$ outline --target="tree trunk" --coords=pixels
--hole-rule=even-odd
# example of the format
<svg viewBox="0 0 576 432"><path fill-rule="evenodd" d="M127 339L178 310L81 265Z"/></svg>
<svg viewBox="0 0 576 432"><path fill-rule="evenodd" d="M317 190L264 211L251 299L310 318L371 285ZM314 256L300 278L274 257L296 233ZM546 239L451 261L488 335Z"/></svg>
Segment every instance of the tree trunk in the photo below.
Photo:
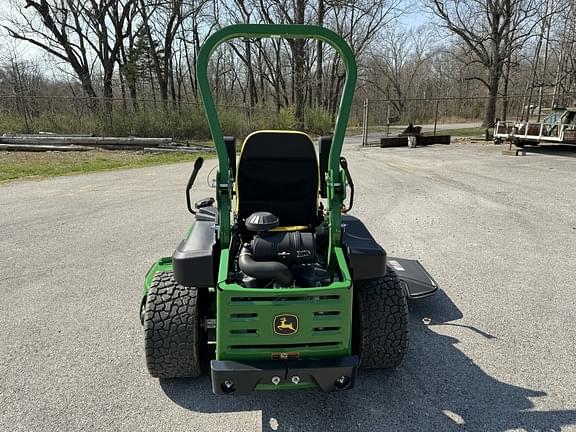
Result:
<svg viewBox="0 0 576 432"><path fill-rule="evenodd" d="M156 50L149 23L149 17L147 14L145 1L141 0L140 3L142 13L143 27L146 35L149 48L149 54L159 87L160 95L165 107L167 106L168 94L168 81L163 73L158 54ZM164 53L166 57L169 53ZM165 64L168 59L164 59Z"/></svg>
<svg viewBox="0 0 576 432"><path fill-rule="evenodd" d="M541 27L541 31L539 37L536 47L532 69L531 77L527 87L528 99L525 105L527 106L526 113L526 121L528 122L530 119L532 102L533 92L535 86L535 82L537 75L537 70L539 66L540 53L543 39L544 35L544 23Z"/></svg>
<svg viewBox="0 0 576 432"><path fill-rule="evenodd" d="M498 94L498 90L500 78L500 73L497 63L489 70L488 93L488 98L485 109L484 119L482 123L482 127L489 128L493 126L495 121L497 98Z"/></svg>
<svg viewBox="0 0 576 432"><path fill-rule="evenodd" d="M215 104L218 104L220 101L221 86L220 82L221 74L221 69L220 64L221 60L221 56L219 53L216 58L216 63L214 73L214 98Z"/></svg>
<svg viewBox="0 0 576 432"><path fill-rule="evenodd" d="M128 90L132 104L133 109L135 112L139 110L139 107L137 99L136 78L134 73L125 74L125 68L128 63L128 59L125 48L122 45L120 53L121 59L121 64L119 58L119 71L121 82L124 82ZM131 25L129 22L128 41L128 49L133 51L134 47L134 39ZM125 90L122 89L124 98Z"/></svg>
<svg viewBox="0 0 576 432"><path fill-rule="evenodd" d="M194 94L197 100L198 94L198 84L196 78L196 73L195 75L197 64L197 56L200 49L200 40L198 31L196 21L194 21L193 36L193 43L194 41L193 48L194 46L193 55L193 66L194 70L193 79L193 84Z"/></svg>
<svg viewBox="0 0 576 432"><path fill-rule="evenodd" d="M540 122L541 120L543 96L544 87L546 83L548 63L549 44L550 38L550 24L548 21L549 18L545 19L545 24L547 27L545 42L544 58L543 61L542 73L540 81L539 95L538 106L538 112L537 121Z"/></svg>
<svg viewBox="0 0 576 432"><path fill-rule="evenodd" d="M323 44L321 40L317 41L316 55L317 59L316 76L315 75L316 83L316 105L321 108L323 104ZM324 0L318 0L318 25L323 27L324 21L325 9L325 5Z"/></svg>
<svg viewBox="0 0 576 432"><path fill-rule="evenodd" d="M292 40L290 44L292 51L294 67L293 83L294 95L294 104L296 123L296 127L300 130L304 130L305 100L305 85L304 78L305 56L305 42L302 38L296 40ZM295 24L304 24L305 18L305 0L295 0Z"/></svg>
<svg viewBox="0 0 576 432"><path fill-rule="evenodd" d="M505 66L504 78L503 89L503 96L501 116L501 121L506 121L507 119L509 101L508 98L508 91L510 75L510 65L511 59L507 59Z"/></svg>
<svg viewBox="0 0 576 432"><path fill-rule="evenodd" d="M103 85L103 89L104 105L107 113L111 113L113 108L113 84L112 80L114 68L114 63L112 63L104 70Z"/></svg>
<svg viewBox="0 0 576 432"><path fill-rule="evenodd" d="M259 81L260 101L263 106L266 106L267 100L268 98L266 93L264 76L265 74L264 66L265 62L262 51L261 45L258 50L258 71Z"/></svg>
<svg viewBox="0 0 576 432"><path fill-rule="evenodd" d="M89 98L88 106L91 111L97 110L98 102L98 98L93 86L92 80L89 72L84 70L78 70L77 73L84 91Z"/></svg>
<svg viewBox="0 0 576 432"><path fill-rule="evenodd" d="M296 122L296 127L300 130L304 129L305 96L304 67L304 40L296 40L291 43L294 65L294 76L293 80L294 98L294 107Z"/></svg>
<svg viewBox="0 0 576 432"><path fill-rule="evenodd" d="M195 78L196 65L195 62L195 52L194 55L194 63L191 62L189 53L188 49L188 45L184 31L184 29L182 26L182 39L188 75L193 96L194 96L194 100L197 100L197 88ZM192 31L194 32L196 31L195 26ZM193 39L196 37L194 35Z"/></svg>
<svg viewBox="0 0 576 432"><path fill-rule="evenodd" d="M252 54L251 49L250 42L247 38L245 41L245 53L246 63L248 74L248 81L249 101L249 105L252 109L257 103L257 92L256 85L252 63Z"/></svg>
<svg viewBox="0 0 576 432"><path fill-rule="evenodd" d="M174 76L174 67L173 63L172 54L168 63L168 67L166 71L167 73L170 90L170 92L172 100L172 105L173 109L175 109L177 105L177 99L175 83Z"/></svg>
<svg viewBox="0 0 576 432"><path fill-rule="evenodd" d="M501 41L494 27L491 42L491 49L490 62L488 68L488 80L487 84L488 90L488 99L486 104L484 118L481 126L485 128L490 128L494 126L496 114L496 109L499 86L502 73ZM496 15L493 19L496 20Z"/></svg>
<svg viewBox="0 0 576 432"><path fill-rule="evenodd" d="M122 73L120 71L119 75L120 85L121 90L122 106L124 112L128 111L127 110L126 91L126 87L124 77Z"/></svg>

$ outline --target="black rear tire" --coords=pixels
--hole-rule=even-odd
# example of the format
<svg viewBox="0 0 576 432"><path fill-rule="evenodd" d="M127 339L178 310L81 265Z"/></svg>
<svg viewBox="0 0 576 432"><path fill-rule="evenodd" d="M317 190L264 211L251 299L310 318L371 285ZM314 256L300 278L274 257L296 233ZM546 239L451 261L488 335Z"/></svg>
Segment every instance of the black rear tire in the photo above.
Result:
<svg viewBox="0 0 576 432"><path fill-rule="evenodd" d="M200 357L200 338L198 300L197 288L185 287L175 282L172 272L158 272L154 277L148 293L145 306L143 323L145 335L145 345L146 361L149 372L153 377L164 378L197 377L201 374Z"/></svg>
<svg viewBox="0 0 576 432"><path fill-rule="evenodd" d="M395 368L403 362L408 350L408 307L405 292L396 274L392 269L388 269L385 277L355 282L354 329L354 343L355 351L360 357L360 367L364 369Z"/></svg>

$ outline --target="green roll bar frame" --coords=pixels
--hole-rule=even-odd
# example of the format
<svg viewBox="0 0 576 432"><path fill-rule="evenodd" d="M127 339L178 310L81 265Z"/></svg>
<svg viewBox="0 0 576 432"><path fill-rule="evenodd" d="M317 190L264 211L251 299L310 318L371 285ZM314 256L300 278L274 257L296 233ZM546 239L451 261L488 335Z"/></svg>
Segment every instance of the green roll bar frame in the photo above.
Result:
<svg viewBox="0 0 576 432"><path fill-rule="evenodd" d="M357 78L357 67L355 57L350 47L344 39L334 32L323 27L310 25L264 24L238 24L225 27L217 31L206 40L199 51L196 73L199 87L212 137L215 145L219 162L217 177L217 199L219 210L219 236L222 249L228 249L230 238L230 221L233 181L231 177L231 170L223 135L209 83L207 71L211 54L220 44L231 39L240 37L247 38L278 37L290 39L316 39L327 43L335 49L343 59L346 69L346 78L332 140L332 144L329 156L327 182L330 235L329 251L334 251L334 247L340 247L341 227L341 210L345 197L345 176L340 167L340 158ZM334 259L329 253L329 260Z"/></svg>

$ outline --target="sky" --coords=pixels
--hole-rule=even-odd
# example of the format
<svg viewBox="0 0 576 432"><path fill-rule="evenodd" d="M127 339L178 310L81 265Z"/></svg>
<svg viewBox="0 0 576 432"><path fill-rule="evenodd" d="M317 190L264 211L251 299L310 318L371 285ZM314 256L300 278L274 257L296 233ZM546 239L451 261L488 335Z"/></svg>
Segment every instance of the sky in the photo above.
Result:
<svg viewBox="0 0 576 432"><path fill-rule="evenodd" d="M408 28L418 27L430 21L430 17L427 13L422 11L423 10L419 10L412 13L402 16L399 21L404 26Z"/></svg>
<svg viewBox="0 0 576 432"><path fill-rule="evenodd" d="M11 49L15 49L19 57L25 60L34 60L43 63L47 66L54 60L42 50L26 42L3 37L0 37L0 56ZM399 23L402 27L409 28L420 26L428 22L430 17L415 3L409 0L405 0L408 5L407 8L415 12L407 14L399 18ZM2 20L2 15L13 12L11 0L0 0L0 25ZM0 29L0 35L4 36L7 33L2 29ZM25 0L17 0L19 4L25 5Z"/></svg>

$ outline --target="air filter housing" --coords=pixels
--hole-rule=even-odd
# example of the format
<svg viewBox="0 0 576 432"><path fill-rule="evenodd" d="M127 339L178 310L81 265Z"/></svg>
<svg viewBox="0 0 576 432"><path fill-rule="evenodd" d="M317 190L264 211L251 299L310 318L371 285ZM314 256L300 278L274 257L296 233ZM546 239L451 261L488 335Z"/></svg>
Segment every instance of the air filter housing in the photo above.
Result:
<svg viewBox="0 0 576 432"><path fill-rule="evenodd" d="M248 230L255 232L265 232L270 230L279 226L279 220L276 216L269 212L255 212L249 216L246 220L245 225Z"/></svg>

